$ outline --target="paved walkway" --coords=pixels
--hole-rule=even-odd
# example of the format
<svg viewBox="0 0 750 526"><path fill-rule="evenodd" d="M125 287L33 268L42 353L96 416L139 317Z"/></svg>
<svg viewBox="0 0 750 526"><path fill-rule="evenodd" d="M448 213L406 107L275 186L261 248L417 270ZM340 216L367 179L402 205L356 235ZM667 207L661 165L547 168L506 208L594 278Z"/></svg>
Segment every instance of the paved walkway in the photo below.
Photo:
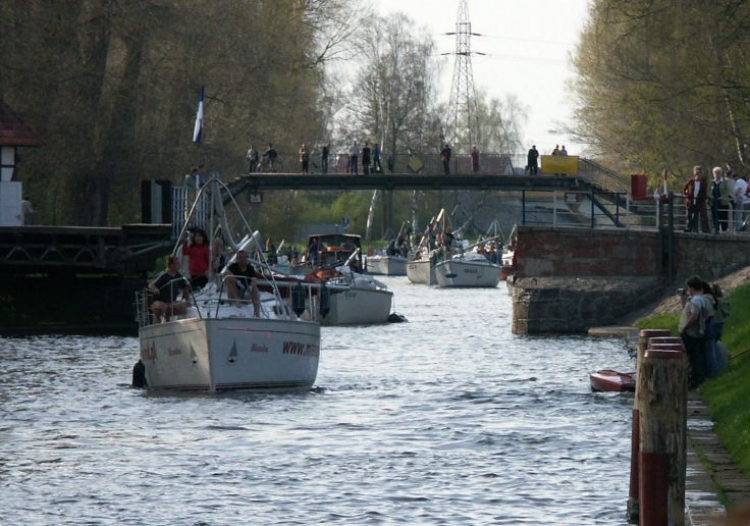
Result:
<svg viewBox="0 0 750 526"><path fill-rule="evenodd" d="M731 508L742 503L746 506L750 501L750 481L738 468L721 445L717 436L713 431L713 425L708 408L697 392L690 392L688 399L688 438L686 496L686 515L687 523L693 526L716 526L717 524L746 525L750 524L750 516L742 516L736 511L733 518L725 522L721 519L725 514L725 510L719 499L718 492L723 491ZM714 467L708 474L698 455L704 456Z"/></svg>

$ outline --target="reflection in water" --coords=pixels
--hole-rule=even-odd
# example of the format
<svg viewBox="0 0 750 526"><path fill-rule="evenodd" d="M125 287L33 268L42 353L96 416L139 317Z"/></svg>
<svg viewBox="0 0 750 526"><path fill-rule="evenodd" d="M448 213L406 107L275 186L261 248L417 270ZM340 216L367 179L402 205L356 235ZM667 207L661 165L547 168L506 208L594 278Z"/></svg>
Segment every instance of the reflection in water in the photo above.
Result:
<svg viewBox="0 0 750 526"><path fill-rule="evenodd" d="M631 395L591 394L587 372L604 367L633 369L623 343L612 339L516 337L510 333L511 302L505 290L447 290L411 285L403 277L385 279L396 294L397 311L406 315L410 323L374 327L324 328L321 366L315 389L305 392L154 396L128 387L131 369L138 356L137 341L131 338L44 337L1 340L0 422L0 515L7 524L164 524L363 523L624 524L628 484Z"/></svg>

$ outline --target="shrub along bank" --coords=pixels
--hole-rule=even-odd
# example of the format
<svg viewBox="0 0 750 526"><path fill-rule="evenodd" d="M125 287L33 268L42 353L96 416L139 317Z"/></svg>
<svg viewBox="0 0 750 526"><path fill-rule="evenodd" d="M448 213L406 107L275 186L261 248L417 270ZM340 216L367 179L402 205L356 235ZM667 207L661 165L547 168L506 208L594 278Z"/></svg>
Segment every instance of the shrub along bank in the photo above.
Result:
<svg viewBox="0 0 750 526"><path fill-rule="evenodd" d="M708 380L700 387L700 391L710 409L715 425L715 430L723 445L746 476L750 477L750 352L745 352L750 349L750 307L750 283L739 287L729 294L731 313L725 325L722 340L731 353L730 365L717 378ZM680 313L675 314L661 314L637 320L636 325L641 328L668 328L677 336L677 328Z"/></svg>

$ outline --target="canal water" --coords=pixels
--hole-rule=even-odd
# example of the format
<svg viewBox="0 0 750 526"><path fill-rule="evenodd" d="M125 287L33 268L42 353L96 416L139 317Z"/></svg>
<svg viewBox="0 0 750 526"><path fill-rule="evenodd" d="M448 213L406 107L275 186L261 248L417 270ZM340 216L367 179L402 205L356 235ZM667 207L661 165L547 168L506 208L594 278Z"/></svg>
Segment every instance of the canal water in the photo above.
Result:
<svg viewBox="0 0 750 526"><path fill-rule="evenodd" d="M511 301L503 285L494 290L445 290L410 284L406 278L385 278L396 295L396 310L408 317L409 323L372 327L324 328L320 369L315 388L303 393L158 396L129 388L131 369L139 354L136 338L51 336L0 340L0 524L236 525L243 524L624 524L628 488L632 395L590 393L587 373L598 368L632 369L633 363L622 340L575 337L523 337L510 334Z"/></svg>

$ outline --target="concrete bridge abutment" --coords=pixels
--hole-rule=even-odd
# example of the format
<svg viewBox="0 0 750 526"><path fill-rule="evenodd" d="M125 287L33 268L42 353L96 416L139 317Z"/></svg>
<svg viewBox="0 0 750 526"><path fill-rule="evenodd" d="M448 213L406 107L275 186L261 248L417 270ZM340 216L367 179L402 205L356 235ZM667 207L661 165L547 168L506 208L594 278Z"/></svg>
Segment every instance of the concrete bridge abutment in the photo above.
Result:
<svg viewBox="0 0 750 526"><path fill-rule="evenodd" d="M613 324L623 317L654 302L691 275L696 274L709 281L721 277L747 265L750 258L750 236L694 234L662 230L643 231L619 229L587 229L544 226L519 226L516 250L516 273L513 296L513 331L518 334L565 333L585 333L590 327Z"/></svg>

